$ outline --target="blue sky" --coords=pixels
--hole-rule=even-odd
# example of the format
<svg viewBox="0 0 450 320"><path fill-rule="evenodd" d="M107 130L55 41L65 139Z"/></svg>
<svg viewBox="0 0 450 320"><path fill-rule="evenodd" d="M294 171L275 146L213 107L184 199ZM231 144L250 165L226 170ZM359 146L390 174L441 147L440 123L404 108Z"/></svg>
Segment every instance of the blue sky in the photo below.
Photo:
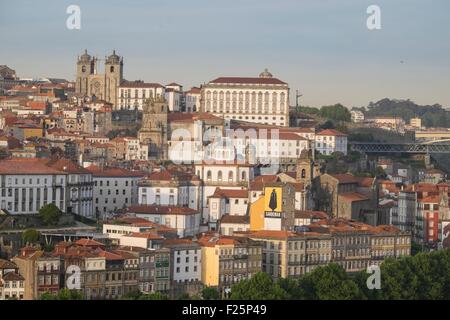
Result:
<svg viewBox="0 0 450 320"><path fill-rule="evenodd" d="M298 88L303 95L301 104L318 106L340 102L350 107L361 106L385 97L405 99L409 98L421 104L439 103L450 107L450 0L236 0L221 1L215 0L130 0L126 1L108 0L42 0L38 1L26 0L0 1L0 64L6 64L16 69L19 76L28 77L49 76L75 79L75 58L87 48L90 53L103 57L114 49L125 58L125 78L129 80L139 79L166 84L173 81L183 84L186 88L201 84L219 76L256 76L266 67L277 77L289 83L292 93ZM381 7L382 30L370 31L366 28L366 8L373 3ZM82 15L81 30L67 30L66 25L66 7L72 4L80 5Z"/></svg>

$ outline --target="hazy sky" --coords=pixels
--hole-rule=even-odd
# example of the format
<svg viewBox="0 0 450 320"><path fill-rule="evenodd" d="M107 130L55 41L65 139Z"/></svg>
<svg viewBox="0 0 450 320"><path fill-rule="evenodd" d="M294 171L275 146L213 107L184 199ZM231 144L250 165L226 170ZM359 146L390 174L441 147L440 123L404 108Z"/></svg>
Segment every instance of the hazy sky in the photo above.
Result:
<svg viewBox="0 0 450 320"><path fill-rule="evenodd" d="M277 77L289 83L292 93L298 88L303 95L301 103L305 105L318 106L340 102L348 106L361 106L385 97L402 99L409 98L421 104L439 103L450 107L450 0L221 0L129 0L125 1L107 0L22 0L8 1L0 0L0 64L8 64L22 77L61 77L74 80L76 57L87 48L90 53L103 57L114 49L125 58L124 77L129 80L139 79L166 84L175 80L187 88L207 82L219 76L256 76L266 67ZM366 28L367 7L374 3L381 7L382 30L371 31ZM81 30L67 30L66 25L66 9L71 3L81 6Z"/></svg>

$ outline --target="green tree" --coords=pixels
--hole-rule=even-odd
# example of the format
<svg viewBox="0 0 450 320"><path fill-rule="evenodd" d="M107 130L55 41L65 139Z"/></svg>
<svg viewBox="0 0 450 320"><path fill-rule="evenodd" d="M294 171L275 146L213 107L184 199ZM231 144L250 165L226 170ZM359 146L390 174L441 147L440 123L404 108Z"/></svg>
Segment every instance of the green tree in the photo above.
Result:
<svg viewBox="0 0 450 320"><path fill-rule="evenodd" d="M22 239L24 243L33 244L38 243L40 239L40 232L34 229L26 229L22 234Z"/></svg>
<svg viewBox="0 0 450 320"><path fill-rule="evenodd" d="M53 203L49 203L49 204L43 206L39 211L39 215L43 222L47 225L56 225L58 222L62 214L61 210L54 204Z"/></svg>
<svg viewBox="0 0 450 320"><path fill-rule="evenodd" d="M263 272L259 272L249 279L242 280L231 288L231 300L279 300L288 299L289 295L284 291L278 283L274 283L272 279L268 274Z"/></svg>
<svg viewBox="0 0 450 320"><path fill-rule="evenodd" d="M138 300L169 300L169 298L168 296L158 292L154 292L156 293L144 294L141 296L140 296Z"/></svg>
<svg viewBox="0 0 450 320"><path fill-rule="evenodd" d="M326 266L317 268L299 279L299 287L297 299L318 300L342 300L363 299L364 295L358 287L355 282L350 279L344 269L340 266L334 263L332 263Z"/></svg>
<svg viewBox="0 0 450 320"><path fill-rule="evenodd" d="M60 290L59 290L57 294L52 294L48 292L43 293L39 298L39 300L83 300L83 297L81 291L77 290L72 290L65 288Z"/></svg>
<svg viewBox="0 0 450 320"><path fill-rule="evenodd" d="M220 299L220 295L218 291L218 290L212 287L207 287L203 288L201 295L204 300L218 300Z"/></svg>
<svg viewBox="0 0 450 320"><path fill-rule="evenodd" d="M334 120L340 121L344 121L348 122L351 121L351 114L349 110L344 106L341 104L336 104L334 105L321 107L319 114L321 117Z"/></svg>

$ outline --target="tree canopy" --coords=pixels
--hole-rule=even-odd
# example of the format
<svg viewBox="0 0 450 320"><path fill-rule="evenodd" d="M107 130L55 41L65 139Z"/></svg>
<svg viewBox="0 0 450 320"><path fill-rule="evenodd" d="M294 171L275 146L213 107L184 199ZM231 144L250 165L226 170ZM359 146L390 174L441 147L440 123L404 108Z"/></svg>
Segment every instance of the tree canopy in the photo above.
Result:
<svg viewBox="0 0 450 320"><path fill-rule="evenodd" d="M47 225L55 225L58 223L59 219L62 214L61 210L54 204L50 203L45 205L39 210L39 215L43 222Z"/></svg>
<svg viewBox="0 0 450 320"><path fill-rule="evenodd" d="M267 273L259 272L249 279L242 280L237 284L232 287L231 292L231 300L259 300L263 299L274 300L280 300L289 298L286 291L282 289L278 283L274 283L271 277Z"/></svg>
<svg viewBox="0 0 450 320"><path fill-rule="evenodd" d="M39 242L40 238L40 232L34 229L26 229L22 234L22 239L24 243L30 244L34 244Z"/></svg>
<svg viewBox="0 0 450 320"><path fill-rule="evenodd" d="M78 290L72 290L66 288L59 290L58 294L54 294L47 292L43 293L40 297L39 300L83 300L83 298L82 293Z"/></svg>

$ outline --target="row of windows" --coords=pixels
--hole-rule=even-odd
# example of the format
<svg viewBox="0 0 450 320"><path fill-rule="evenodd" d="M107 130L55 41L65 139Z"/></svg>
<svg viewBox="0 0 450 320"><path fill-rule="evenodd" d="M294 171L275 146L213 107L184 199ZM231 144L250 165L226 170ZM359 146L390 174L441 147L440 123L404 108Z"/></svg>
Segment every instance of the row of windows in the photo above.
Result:
<svg viewBox="0 0 450 320"><path fill-rule="evenodd" d="M100 187L104 186L104 181L102 180L98 180L100 181L94 181L94 185L96 186L100 186ZM130 181L125 181L125 186L129 186L129 185L133 186L134 185L134 181L132 180L130 184ZM112 181L114 182L113 185L117 187L119 183L119 181L117 180ZM105 182L105 186L110 186L110 180L106 180Z"/></svg>
<svg viewBox="0 0 450 320"><path fill-rule="evenodd" d="M24 281L17 281L13 280L15 281L5 281L3 286L5 287L3 288L24 288Z"/></svg>
<svg viewBox="0 0 450 320"><path fill-rule="evenodd" d="M190 270L189 266L187 266L184 268L184 272L191 272L188 270ZM197 272L198 271L198 267L196 266L193 267L193 272ZM176 269L176 273L180 273L180 267L177 267Z"/></svg>

